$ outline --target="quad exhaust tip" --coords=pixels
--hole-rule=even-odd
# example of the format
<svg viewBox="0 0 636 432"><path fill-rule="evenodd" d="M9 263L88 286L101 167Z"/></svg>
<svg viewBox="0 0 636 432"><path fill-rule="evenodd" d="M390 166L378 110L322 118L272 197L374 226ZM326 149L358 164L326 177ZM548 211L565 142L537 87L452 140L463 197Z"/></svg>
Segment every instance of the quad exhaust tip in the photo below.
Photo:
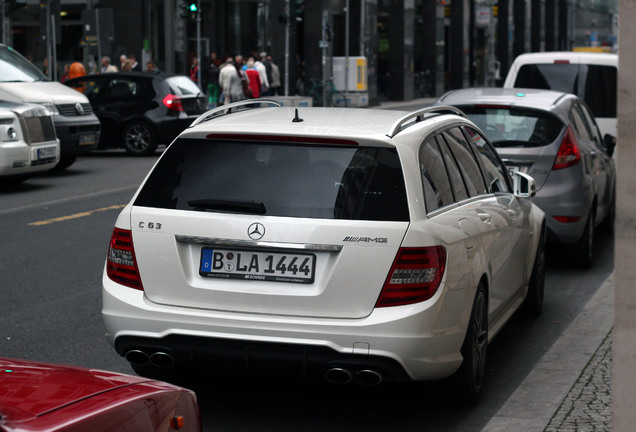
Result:
<svg viewBox="0 0 636 432"><path fill-rule="evenodd" d="M326 371L325 376L327 381L333 384L348 384L354 380L359 384L366 386L375 386L380 384L383 380L382 375L375 371L366 369L355 372L355 374L344 368L335 367Z"/></svg>
<svg viewBox="0 0 636 432"><path fill-rule="evenodd" d="M144 366L150 364L156 367L163 368L169 368L173 366L175 362L172 356L164 352L154 352L149 355L143 351L135 349L129 351L125 354L125 358L129 363L141 366Z"/></svg>

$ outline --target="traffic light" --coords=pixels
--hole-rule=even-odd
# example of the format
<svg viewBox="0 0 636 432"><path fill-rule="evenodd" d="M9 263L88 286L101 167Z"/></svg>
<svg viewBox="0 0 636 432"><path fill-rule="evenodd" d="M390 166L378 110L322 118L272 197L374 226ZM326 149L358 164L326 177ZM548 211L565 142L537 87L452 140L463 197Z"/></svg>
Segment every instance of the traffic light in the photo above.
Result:
<svg viewBox="0 0 636 432"><path fill-rule="evenodd" d="M196 15L199 11L198 7L196 2L186 1L182 1L178 4L181 10L180 17L184 19L195 19Z"/></svg>
<svg viewBox="0 0 636 432"><path fill-rule="evenodd" d="M305 5L305 0L294 0L293 5L293 9L290 14L294 17L297 22L302 22L303 20Z"/></svg>

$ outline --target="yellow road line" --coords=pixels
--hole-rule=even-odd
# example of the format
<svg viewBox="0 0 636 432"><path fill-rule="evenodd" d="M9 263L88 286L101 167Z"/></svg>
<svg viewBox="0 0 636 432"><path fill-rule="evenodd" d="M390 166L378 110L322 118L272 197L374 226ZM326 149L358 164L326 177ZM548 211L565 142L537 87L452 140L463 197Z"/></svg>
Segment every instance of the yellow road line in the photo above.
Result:
<svg viewBox="0 0 636 432"><path fill-rule="evenodd" d="M93 213L120 209L125 207L125 203L124 205L115 205L98 209L88 211L60 217L50 219L41 221L32 222L27 225L34 226L39 226L68 220L75 219L92 215Z"/></svg>

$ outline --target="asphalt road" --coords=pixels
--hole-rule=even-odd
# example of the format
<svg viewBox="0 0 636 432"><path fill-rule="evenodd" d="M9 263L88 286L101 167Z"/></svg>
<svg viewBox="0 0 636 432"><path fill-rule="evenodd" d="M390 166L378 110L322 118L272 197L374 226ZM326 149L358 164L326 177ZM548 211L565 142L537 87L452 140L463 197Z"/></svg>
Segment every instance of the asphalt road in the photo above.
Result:
<svg viewBox="0 0 636 432"><path fill-rule="evenodd" d="M133 158L120 151L108 151L83 157L65 173L34 178L15 188L0 187L0 293L0 355L4 356L84 366L132 373L131 367L106 343L101 316L101 277L110 234L120 208L127 203L157 157ZM573 320L613 270L613 238L598 236L595 261L591 270L574 269L567 261L567 250L549 248L545 307L543 315L535 320L515 315L490 346L484 398L477 407L459 407L443 402L441 386L415 384L382 386L373 388L331 386L287 379L249 379L212 374L187 384L198 392L205 430L224 431L297 431L375 431L479 431L498 410L548 349Z"/></svg>

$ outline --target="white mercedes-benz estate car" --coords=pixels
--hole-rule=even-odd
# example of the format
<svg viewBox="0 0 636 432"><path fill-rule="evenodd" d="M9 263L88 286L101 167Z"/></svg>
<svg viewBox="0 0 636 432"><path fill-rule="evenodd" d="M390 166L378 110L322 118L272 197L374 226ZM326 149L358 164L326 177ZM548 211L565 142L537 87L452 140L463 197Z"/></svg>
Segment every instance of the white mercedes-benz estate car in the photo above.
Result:
<svg viewBox="0 0 636 432"><path fill-rule="evenodd" d="M324 378L332 383L436 380L449 378L462 402L477 402L483 384L487 344L518 308L537 315L543 306L545 221L543 212L531 202L535 188L533 178L517 171L512 178L484 134L455 107L432 107L413 112L336 108L282 108L274 101L252 100L223 106L202 115L169 146L116 221L103 275L103 313L108 339L138 374L166 379L185 370L204 368L237 373L274 373Z"/></svg>
<svg viewBox="0 0 636 432"><path fill-rule="evenodd" d="M23 181L35 173L46 171L56 166L60 157L60 143L56 135L52 118L45 108L40 105L5 102L0 102L0 184L15 184Z"/></svg>

